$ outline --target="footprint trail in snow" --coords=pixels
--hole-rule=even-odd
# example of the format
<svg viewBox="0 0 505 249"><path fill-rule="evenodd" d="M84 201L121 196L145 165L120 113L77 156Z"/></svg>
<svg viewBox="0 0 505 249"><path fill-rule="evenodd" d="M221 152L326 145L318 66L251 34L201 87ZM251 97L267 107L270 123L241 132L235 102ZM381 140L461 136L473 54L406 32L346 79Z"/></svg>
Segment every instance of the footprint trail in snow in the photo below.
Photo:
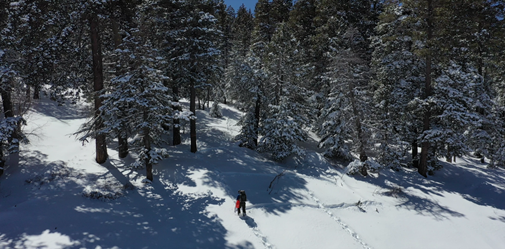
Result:
<svg viewBox="0 0 505 249"><path fill-rule="evenodd" d="M262 242L266 249L274 249L275 247L269 243L265 235L263 235L259 229L258 230L257 224L254 220L254 219L248 216L244 216L246 217L239 217L244 220L245 220L246 224L250 227L256 237L258 237Z"/></svg>
<svg viewBox="0 0 505 249"><path fill-rule="evenodd" d="M356 232L355 232L345 223L338 217L333 214L330 210L326 208L324 204L317 198L316 198L312 192L308 191L309 194L314 201L318 204L319 208L323 210L335 221L354 238L355 241L362 245L364 249L373 249L365 243L359 236Z"/></svg>

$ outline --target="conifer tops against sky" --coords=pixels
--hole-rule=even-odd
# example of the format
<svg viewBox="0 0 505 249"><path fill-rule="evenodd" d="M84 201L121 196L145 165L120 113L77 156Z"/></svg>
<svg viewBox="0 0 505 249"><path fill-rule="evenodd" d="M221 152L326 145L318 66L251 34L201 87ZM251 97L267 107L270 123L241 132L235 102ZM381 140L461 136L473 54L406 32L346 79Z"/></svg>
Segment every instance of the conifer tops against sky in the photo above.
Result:
<svg viewBox="0 0 505 249"><path fill-rule="evenodd" d="M252 11L250 12L254 12L255 6L257 2L257 0L225 0L225 4L229 6L232 6L236 12L243 3L247 9Z"/></svg>

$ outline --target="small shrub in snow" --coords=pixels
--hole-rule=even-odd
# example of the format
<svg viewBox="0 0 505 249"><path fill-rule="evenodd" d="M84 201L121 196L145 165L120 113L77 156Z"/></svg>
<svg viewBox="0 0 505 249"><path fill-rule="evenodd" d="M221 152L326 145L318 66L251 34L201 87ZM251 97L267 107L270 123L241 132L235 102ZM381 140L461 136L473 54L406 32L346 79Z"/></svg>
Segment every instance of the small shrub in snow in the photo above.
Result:
<svg viewBox="0 0 505 249"><path fill-rule="evenodd" d="M346 168L345 172L349 175L354 175L358 173L363 174L361 173L363 169L364 168L369 171L374 172L378 172L382 167L381 165L376 162L372 160L368 160L364 162L362 162L358 160L355 160L349 164Z"/></svg>
<svg viewBox="0 0 505 249"><path fill-rule="evenodd" d="M345 170L346 174L350 175L354 175L360 172L361 169L364 163L358 160L354 160L353 162L349 163Z"/></svg>
<svg viewBox="0 0 505 249"><path fill-rule="evenodd" d="M221 109L218 102L216 101L215 101L212 106L210 110L210 116L216 118L222 118L223 116L221 110Z"/></svg>
<svg viewBox="0 0 505 249"><path fill-rule="evenodd" d="M356 204L355 204L357 208L361 211L366 213L366 209L365 211L364 206L363 201L362 203L360 199Z"/></svg>
<svg viewBox="0 0 505 249"><path fill-rule="evenodd" d="M106 201L115 200L123 196L124 196L124 194L119 192L112 193L112 192L105 193L100 191L101 190L87 190L85 189L82 194L82 196L91 199L95 199L103 201Z"/></svg>
<svg viewBox="0 0 505 249"><path fill-rule="evenodd" d="M64 166L63 165L59 165L49 170L43 174L38 174L30 178L25 180L25 184L33 185L34 186L39 188L45 185L58 180L68 177L70 174L70 170Z"/></svg>
<svg viewBox="0 0 505 249"><path fill-rule="evenodd" d="M108 201L115 200L124 196L125 196L124 190L129 190L134 188L132 184L130 183L123 185L119 183L114 183L110 184L100 185L93 187L88 186L82 191L82 196L86 198L99 200L104 201Z"/></svg>
<svg viewBox="0 0 505 249"><path fill-rule="evenodd" d="M143 169L144 167L144 166L141 162L137 161L136 161L132 163L131 162L130 167L133 169Z"/></svg>
<svg viewBox="0 0 505 249"><path fill-rule="evenodd" d="M393 188L388 190L384 192L383 191L383 195L390 196L397 198L401 196L403 193L403 191L401 187L397 186L398 187L393 187Z"/></svg>

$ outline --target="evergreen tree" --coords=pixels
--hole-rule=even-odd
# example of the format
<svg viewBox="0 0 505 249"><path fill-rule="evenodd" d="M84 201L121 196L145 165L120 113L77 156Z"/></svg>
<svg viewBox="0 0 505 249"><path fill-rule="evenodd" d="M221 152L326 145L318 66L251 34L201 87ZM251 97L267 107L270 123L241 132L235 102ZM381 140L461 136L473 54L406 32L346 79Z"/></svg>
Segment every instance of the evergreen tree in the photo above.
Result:
<svg viewBox="0 0 505 249"><path fill-rule="evenodd" d="M367 140L369 129L368 125L370 113L369 103L370 95L368 82L370 75L368 62L364 60L360 44L363 39L357 29L350 27L344 35L344 46L335 48L333 59L331 63L329 72L325 76L330 81L332 87L324 108L319 118L320 127L316 127L321 138L320 146L328 148L325 154L328 156L338 156L348 159L352 159L351 152L356 152L359 156L360 161L364 162L368 160L368 154L370 144ZM367 174L364 169L362 174ZM353 143L347 144L349 140Z"/></svg>
<svg viewBox="0 0 505 249"><path fill-rule="evenodd" d="M132 143L132 149L136 150L139 156L135 165L146 167L146 176L148 180L153 181L152 166L166 155L166 151L157 145L167 144L162 138L167 131L163 128L172 121L172 104L169 89L163 85L164 77L159 69L164 62L160 61L159 53L142 34L137 34L142 30L132 30L131 37L125 37L125 41L117 51L117 55L125 65L130 65L127 72L114 78L111 82L111 92L102 96L105 100L101 108L104 126L98 133L115 136L125 130L124 124L128 124L127 128L133 137Z"/></svg>
<svg viewBox="0 0 505 249"><path fill-rule="evenodd" d="M418 147L417 138L421 125L418 117L422 115L422 111L410 102L421 96L421 91L420 87L424 78L424 64L420 57L413 53L415 46L409 30L413 28L410 23L404 21L413 13L404 7L390 2L385 8L376 29L377 35L371 40L374 50L372 58L372 70L374 74L372 82L374 90L374 131L380 144L378 156L378 162L387 167L396 169L406 160L407 150L412 149L411 157L413 166L417 168L418 162Z"/></svg>
<svg viewBox="0 0 505 249"><path fill-rule="evenodd" d="M494 126L496 104L493 100L492 81L486 75L489 67L487 63L494 60L495 51L501 46L499 42L488 38L488 32L500 33L496 27L502 24L497 18L499 11L493 10L493 3L482 1L466 1L457 4L449 0L429 0L425 1L406 1L401 5L396 1L389 1L376 30L380 33L374 40L375 97L377 104L377 120L385 121L384 130L379 132L382 143L381 156L386 164L394 161L406 153L398 149L395 156L394 148L406 147L406 143L411 143L413 160L415 167L418 142L422 145L419 173L425 176L438 167L437 158L442 155L449 159L473 151L489 155L489 146L493 134L501 134L498 130L488 128Z"/></svg>
<svg viewBox="0 0 505 249"><path fill-rule="evenodd" d="M256 12L255 24L252 36L252 42L249 51L244 60L241 66L238 74L241 78L237 85L239 95L238 98L242 100L244 107L245 114L239 123L242 127L240 134L235 138L241 142L238 145L253 149L257 149L261 120L264 115L268 102L265 93L266 82L268 77L264 62L267 54L267 46L271 38L271 26L269 14L269 2L265 0L261 0L256 5L255 14Z"/></svg>
<svg viewBox="0 0 505 249"><path fill-rule="evenodd" d="M307 101L308 91L304 88L302 83L297 76L299 68L297 57L300 53L296 49L298 42L291 34L289 27L286 23L281 23L275 33L268 47L268 53L265 66L268 73L268 77L265 88L272 91L265 91L265 100L268 104L260 130L262 137L259 142L258 151L267 152L271 152L274 160L281 160L292 154L299 156L304 156L304 151L296 145L297 142L305 141L307 137L308 112Z"/></svg>
<svg viewBox="0 0 505 249"><path fill-rule="evenodd" d="M229 98L237 100L241 94L241 90L236 83L240 81L242 65L248 52L251 41L251 36L254 26L252 14L246 10L243 4L239 9L236 17L232 25L232 48L229 57L230 64L225 70L225 79L226 98Z"/></svg>
<svg viewBox="0 0 505 249"><path fill-rule="evenodd" d="M494 148L499 148L503 142L501 138L503 133L503 122L496 118L500 115L500 105L498 98L500 87L494 88L499 85L501 76L495 77L497 72L503 71L501 53L505 45L503 39L499 38L505 33L504 20L496 17L503 15L504 4L500 1L490 1L479 0L475 1L465 1L458 3L457 8L448 8L447 20L451 28L446 30L446 35L452 37L449 48L446 52L452 60L456 60L463 65L462 69L475 68L477 74L481 80L473 81L473 107L469 111L478 117L477 125L472 127L468 137L471 149L484 161L485 157L492 158L494 153L501 154ZM494 159L490 163L494 164Z"/></svg>
<svg viewBox="0 0 505 249"><path fill-rule="evenodd" d="M420 55L424 62L425 66L424 83L421 87L422 91L422 95L420 100L416 102L420 108L424 110L422 116L423 123L422 128L422 133L419 139L421 146L420 162L418 168L418 172L422 175L426 177L428 172L428 165L435 165L437 162L433 148L431 146L433 142L428 139L431 127L431 123L433 115L433 104L429 101L433 93L433 78L437 76L433 70L436 63L443 60L442 47L443 40L441 39L444 27L444 16L447 12L444 11L444 0L432 0L414 1L408 0L403 3L406 8L412 10L413 14L408 17L406 21L413 23L418 23L415 29L411 30L414 43L421 44L414 52Z"/></svg>
<svg viewBox="0 0 505 249"><path fill-rule="evenodd" d="M274 30L272 19L270 15L271 6L269 0L258 0L258 1L255 7L254 28L255 32L254 39L259 40L266 42L269 42L273 34Z"/></svg>
<svg viewBox="0 0 505 249"><path fill-rule="evenodd" d="M229 56L233 59L235 57L244 58L249 50L249 46L251 45L251 37L254 27L254 20L253 16L250 11L247 11L244 5L241 5L237 12L237 16L232 25L232 39L233 53Z"/></svg>
<svg viewBox="0 0 505 249"><path fill-rule="evenodd" d="M217 27L217 19L212 15L215 6L211 0L199 0L177 1L168 0L162 2L167 9L168 31L164 32L165 44L164 54L170 60L167 69L175 87L183 87L189 90L190 94L190 111L195 115L196 107L196 89L206 85L221 71L220 67L214 64L220 52L217 46L218 38L221 34ZM196 116L192 116L190 122L191 152L197 152L196 135Z"/></svg>
<svg viewBox="0 0 505 249"><path fill-rule="evenodd" d="M227 7L222 1L218 6L216 10L216 16L218 20L218 24L219 28L222 32L221 38L219 42L219 47L222 52L220 58L221 66L224 72L226 72L231 63L231 59L233 52L233 33L232 26L236 18L234 9L231 6ZM214 102L222 101L225 105L227 103L226 84L227 82L225 77L221 77L216 81L216 85L214 88Z"/></svg>
<svg viewBox="0 0 505 249"><path fill-rule="evenodd" d="M267 80L267 74L264 69L264 65L259 55L258 54L265 51L261 46L256 49L253 47L245 60L242 64L240 70L237 74L239 81L236 88L241 89L241 93L238 97L238 99L243 105L244 115L241 119L238 124L242 127L240 133L235 137L239 142L239 146L246 147L252 149L256 149L258 145L258 141L261 118L265 109L266 100L264 90L264 86ZM260 43L258 45L260 46L264 43Z"/></svg>
<svg viewBox="0 0 505 249"><path fill-rule="evenodd" d="M299 56L300 61L296 63L301 65L300 77L302 77L307 89L315 91L320 89L320 86L316 84L315 78L317 78L317 73L314 67L315 63L320 59L314 52L314 39L316 28L314 21L316 17L316 0L300 0L295 2L293 7L289 14L288 23L296 40L299 41L297 48L298 51L303 52L303 55Z"/></svg>
<svg viewBox="0 0 505 249"><path fill-rule="evenodd" d="M130 149L139 155L136 162L132 165L139 167L146 167L146 178L152 182L153 178L152 166L158 162L166 155L166 151L158 146L168 143L162 139L167 132L165 128L172 120L172 98L168 88L164 84L166 78L160 69L167 63L163 58L151 39L155 37L150 33L155 23L150 19L146 18L152 10L141 4L139 11L143 13L136 16L130 16L132 20L131 27L123 29L124 37L114 52L109 55L116 64L116 71L107 88L107 93L99 96L105 100L100 108L100 117L93 119L89 126L95 126L92 122L99 122L98 119L103 120L103 126L95 133L113 138L123 136L126 131L132 137ZM93 134L89 133L80 138L84 140Z"/></svg>

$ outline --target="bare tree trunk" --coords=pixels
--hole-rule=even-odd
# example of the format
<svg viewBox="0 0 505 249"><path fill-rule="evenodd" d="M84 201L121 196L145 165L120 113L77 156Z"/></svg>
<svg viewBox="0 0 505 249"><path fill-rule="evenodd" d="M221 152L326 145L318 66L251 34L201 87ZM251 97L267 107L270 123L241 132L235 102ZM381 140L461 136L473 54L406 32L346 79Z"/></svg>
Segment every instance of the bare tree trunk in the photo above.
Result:
<svg viewBox="0 0 505 249"><path fill-rule="evenodd" d="M431 84L432 78L431 79L432 63L431 51L428 51L426 58L425 84L425 90L424 99L427 99L432 93L432 88ZM421 148L421 154L420 163L418 171L422 176L427 177L428 153L429 155L430 143L427 141L423 141ZM428 9L427 18L427 39L428 49L431 49L430 44L433 34L433 25L432 21L433 11L433 7L432 0L427 0ZM431 111L429 108L425 111L423 121L423 133L429 130L430 128Z"/></svg>
<svg viewBox="0 0 505 249"><path fill-rule="evenodd" d="M31 97L32 99L31 92L31 86L27 85L26 92L26 98L29 102Z"/></svg>
<svg viewBox="0 0 505 249"><path fill-rule="evenodd" d="M190 128L191 148L191 152L196 154L197 150L197 146L196 141L197 143L196 132L196 121L193 117L190 121ZM190 88L190 110L195 117L196 117L196 90L194 84L194 82L192 82Z"/></svg>
<svg viewBox="0 0 505 249"><path fill-rule="evenodd" d="M6 118L13 117L12 103L11 96L11 91L10 87L6 87L4 88L0 88L0 92L2 99L3 111L5 119ZM0 177L3 173L3 167L5 166L5 162L3 150L3 145L1 141L0 143L0 169Z"/></svg>
<svg viewBox="0 0 505 249"><path fill-rule="evenodd" d="M13 105L11 97L11 90L12 90L10 86L6 87L0 88L0 92L2 99L3 111L5 119L6 118L14 117L13 109Z"/></svg>
<svg viewBox="0 0 505 249"><path fill-rule="evenodd" d="M0 142L0 176L2 176L4 172L4 171L3 167L5 166L4 155L3 150L3 146Z"/></svg>
<svg viewBox="0 0 505 249"><path fill-rule="evenodd" d="M102 60L101 47L99 33L98 15L96 13L92 13L89 19L90 30L91 36L91 41L93 64L93 77L94 81L95 101L95 117L100 117L100 113L99 109L102 104L102 100L100 97L101 91L103 88L103 73ZM96 162L101 164L107 160L108 154L107 156L106 137L103 133L96 136ZM102 123L100 120L96 129L102 128Z"/></svg>
<svg viewBox="0 0 505 249"><path fill-rule="evenodd" d="M413 139L415 140L412 143L412 159L413 167L415 168L419 168L419 161L417 157L418 157L418 146L417 139Z"/></svg>
<svg viewBox="0 0 505 249"><path fill-rule="evenodd" d="M128 154L129 150L128 145L128 139L127 128L126 130L127 125L123 123L120 126L121 131L118 134L118 153L119 158L125 158ZM110 20L111 20L112 24L112 35L116 50L121 44L121 36L119 33L119 25L117 21L113 16ZM123 72L120 72L121 68L117 67L116 68L116 76L120 76Z"/></svg>
<svg viewBox="0 0 505 249"><path fill-rule="evenodd" d="M174 125L173 130L173 145L177 145L181 144L180 127L180 121L178 118L173 120ZM179 91L178 87L175 86L171 89L173 89L174 99L175 97L174 102L179 102ZM177 109L179 112L183 110L182 109L180 106L177 106Z"/></svg>
<svg viewBox="0 0 505 249"><path fill-rule="evenodd" d="M206 101L207 105L207 108L210 109L210 96L211 90L209 86L207 89L207 97Z"/></svg>
<svg viewBox="0 0 505 249"><path fill-rule="evenodd" d="M144 129L143 127L143 138L144 148L146 151L145 165L146 167L146 178L151 181L153 181L153 176L151 159L150 155L151 147L150 136L150 132L149 127L145 127ZM147 120L148 114L146 110L144 110L143 115L144 121L147 122Z"/></svg>
<svg viewBox="0 0 505 249"><path fill-rule="evenodd" d="M366 142L363 133L361 121L361 115L359 110L355 99L354 90L352 84L348 84L348 89L354 116L355 118L355 126L357 130L357 138L359 146L358 147L359 157L361 162L365 162L368 158L365 150Z"/></svg>
<svg viewBox="0 0 505 249"><path fill-rule="evenodd" d="M255 106L255 111L254 118L255 116L254 127L255 136L254 143L255 147L258 145L259 129L260 116L261 106L261 98L258 94Z"/></svg>
<svg viewBox="0 0 505 249"><path fill-rule="evenodd" d="M128 147L127 136L125 133L121 132L118 136L118 144L119 158L125 158L128 154L129 152Z"/></svg>
<svg viewBox="0 0 505 249"><path fill-rule="evenodd" d="M34 86L33 99L40 99L40 86L39 84L35 84Z"/></svg>
<svg viewBox="0 0 505 249"><path fill-rule="evenodd" d="M451 149L448 145L447 148L447 150L446 161L450 163L452 163Z"/></svg>

